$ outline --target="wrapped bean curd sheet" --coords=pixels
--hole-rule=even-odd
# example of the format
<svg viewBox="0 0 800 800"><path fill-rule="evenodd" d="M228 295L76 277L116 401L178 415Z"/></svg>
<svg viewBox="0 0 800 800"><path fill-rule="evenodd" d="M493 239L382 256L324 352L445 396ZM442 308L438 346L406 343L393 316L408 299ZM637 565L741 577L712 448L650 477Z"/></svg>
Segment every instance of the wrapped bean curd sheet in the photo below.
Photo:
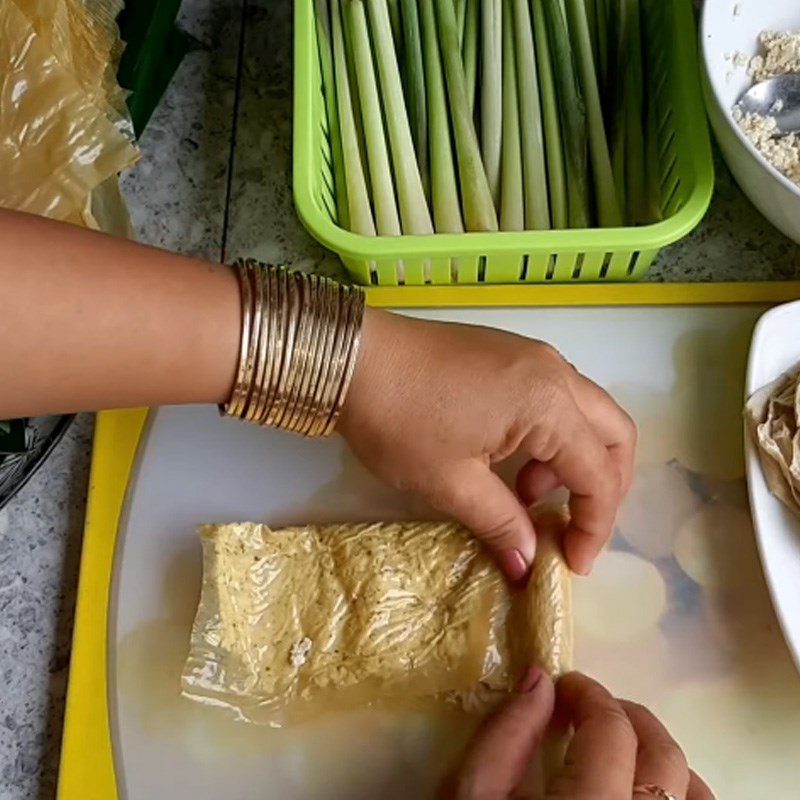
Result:
<svg viewBox="0 0 800 800"><path fill-rule="evenodd" d="M182 681L184 696L233 709L241 719L278 726L303 720L322 712L373 705L404 708L423 707L432 702L456 704L469 711L483 712L513 686L526 667L535 663L555 677L570 668L572 645L569 571L561 557L558 533L567 520L564 511L551 509L535 514L539 546L531 578L526 588L510 588L488 554L466 529L454 523L353 524L295 527L275 531L262 524L247 523L201 526L204 558L202 592Z"/></svg>

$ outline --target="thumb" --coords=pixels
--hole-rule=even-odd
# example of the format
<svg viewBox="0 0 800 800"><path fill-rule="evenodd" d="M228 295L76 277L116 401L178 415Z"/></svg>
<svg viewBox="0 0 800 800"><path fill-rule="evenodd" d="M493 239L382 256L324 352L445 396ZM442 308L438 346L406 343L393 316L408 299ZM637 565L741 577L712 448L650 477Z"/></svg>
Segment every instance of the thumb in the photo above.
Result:
<svg viewBox="0 0 800 800"><path fill-rule="evenodd" d="M506 800L524 779L536 751L543 739L554 708L555 692L552 680L537 667L532 667L521 680L516 692L492 715L482 724L466 751L460 767L441 795L444 800Z"/></svg>
<svg viewBox="0 0 800 800"><path fill-rule="evenodd" d="M439 492L434 492L434 505L440 510L455 518L472 531L477 538L490 550L502 571L510 581L517 582L526 577L533 562L536 549L536 537L534 527L528 512L513 493L487 465L477 460L469 460L448 469L446 482Z"/></svg>

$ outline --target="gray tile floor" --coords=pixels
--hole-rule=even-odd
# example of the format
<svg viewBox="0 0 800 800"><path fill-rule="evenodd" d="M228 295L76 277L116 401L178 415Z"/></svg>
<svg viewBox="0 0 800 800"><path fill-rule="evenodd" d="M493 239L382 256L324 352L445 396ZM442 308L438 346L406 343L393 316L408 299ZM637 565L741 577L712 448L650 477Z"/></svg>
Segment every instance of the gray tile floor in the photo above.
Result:
<svg viewBox="0 0 800 800"><path fill-rule="evenodd" d="M144 242L216 260L246 255L336 273L339 263L306 234L293 212L291 195L292 63L291 0L184 0L181 21L208 49L189 54L142 139L143 161L123 180L137 236ZM54 797L80 545L88 480L92 419L83 415L44 467L0 516L0 671L4 686L0 703L0 800L49 800ZM663 252L648 276L654 280L767 280L800 277L800 248L777 234L748 203L721 164L717 166L717 193L707 218L690 237ZM237 147L231 164L231 136L235 134Z"/></svg>

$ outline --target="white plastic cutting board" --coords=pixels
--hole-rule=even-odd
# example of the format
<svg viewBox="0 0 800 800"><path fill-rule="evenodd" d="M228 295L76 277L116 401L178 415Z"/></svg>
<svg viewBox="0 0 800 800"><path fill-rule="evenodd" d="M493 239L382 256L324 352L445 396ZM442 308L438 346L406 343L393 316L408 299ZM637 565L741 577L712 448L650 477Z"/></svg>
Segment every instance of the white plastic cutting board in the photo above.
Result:
<svg viewBox="0 0 800 800"><path fill-rule="evenodd" d="M740 415L748 341L760 308L722 307L449 310L423 313L427 316L495 326L553 342L575 366L620 396L640 424L642 442L636 483L620 518L616 538L591 579L575 581L577 665L607 683L616 692L649 704L679 737L694 765L726 800L795 796L800 749L800 681L781 637L765 587L752 534L744 486ZM313 442L220 419L213 408L159 410L152 420L129 496L117 557L110 628L112 729L122 797L132 800L362 800L426 797L444 762L460 747L469 726L417 715L400 718L366 711L289 731L258 728L230 721L223 710L198 706L179 697L179 678L199 589L200 548L194 527L201 522L252 519L274 524L421 517L427 512L418 502L383 488L352 460L339 441Z"/></svg>

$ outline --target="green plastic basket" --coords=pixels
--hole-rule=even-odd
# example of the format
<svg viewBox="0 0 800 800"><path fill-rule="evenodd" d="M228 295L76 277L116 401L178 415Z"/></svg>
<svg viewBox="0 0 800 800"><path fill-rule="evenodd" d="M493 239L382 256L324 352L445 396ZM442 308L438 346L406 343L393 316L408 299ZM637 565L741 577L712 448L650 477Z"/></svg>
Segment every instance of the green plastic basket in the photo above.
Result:
<svg viewBox="0 0 800 800"><path fill-rule="evenodd" d="M295 206L304 226L322 244L338 254L356 283L398 286L398 262L406 285L441 284L490 284L636 280L644 274L661 248L687 235L705 215L713 190L713 170L710 143L700 86L695 25L691 0L643 0L652 84L658 111L658 150L664 220L648 226L603 229L387 236L367 237L346 231L337 224L327 123L314 16L314 0L295 0L294 150L293 173Z"/></svg>

